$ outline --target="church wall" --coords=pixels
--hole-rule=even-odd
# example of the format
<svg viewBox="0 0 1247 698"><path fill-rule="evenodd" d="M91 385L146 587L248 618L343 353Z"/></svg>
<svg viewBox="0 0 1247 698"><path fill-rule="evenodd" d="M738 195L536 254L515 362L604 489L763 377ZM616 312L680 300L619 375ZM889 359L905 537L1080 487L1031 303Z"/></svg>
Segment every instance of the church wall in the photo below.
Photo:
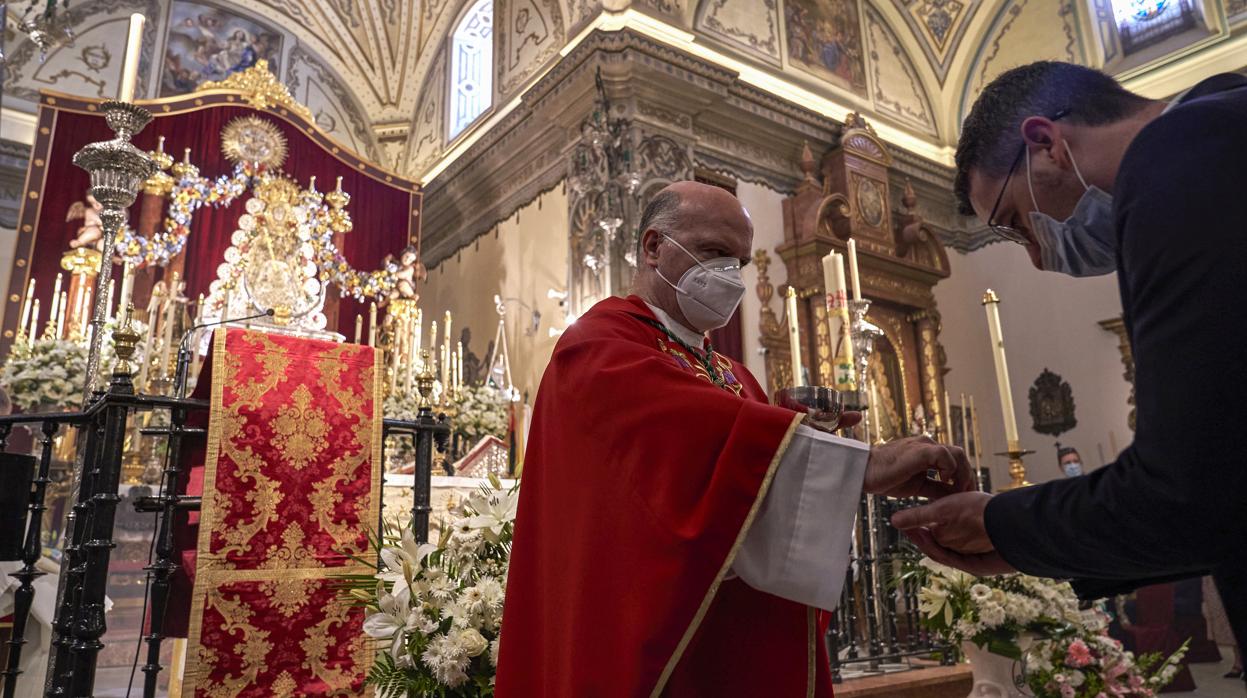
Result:
<svg viewBox="0 0 1247 698"><path fill-rule="evenodd" d="M441 324L445 311L452 311L456 340L464 326L471 329L471 351L484 361L488 345L495 335L499 322L493 298L498 293L505 299L508 349L512 365L513 380L520 391L533 397L558 337L551 337L549 330L565 328L566 320L557 300L547 297L550 290L562 291L566 289L568 262L568 197L561 186L541 195L474 242L429 270L427 282L422 286L420 304L427 320L436 317ZM539 327L531 331L532 308L541 314Z"/></svg>
<svg viewBox="0 0 1247 698"><path fill-rule="evenodd" d="M749 213L754 227L753 247L755 251L766 250L774 262L768 270L771 283L778 287L784 282L784 266L775 250L784 240L782 209L783 195L768 188L754 183L742 181L737 184L737 196ZM760 352L760 301L755 291L758 280L758 269L754 264L744 267L742 274L746 290L740 309L741 316L744 359L746 366L760 383L766 385L765 358ZM774 309L778 310L778 302L773 299Z"/></svg>
<svg viewBox="0 0 1247 698"><path fill-rule="evenodd" d="M985 469L990 465L993 484L1008 483L1006 459L992 455L1005 449L1005 439L982 295L989 286L999 294L1001 321L1021 445L1039 452L1025 458L1029 481L1040 482L1059 477L1054 442L1077 447L1088 470L1102 465L1099 448L1111 462L1110 434L1114 434L1119 450L1130 444L1132 434L1127 425L1129 386L1123 376L1117 336L1099 327L1098 321L1119 317L1121 309L1116 275L1083 279L1035 270L1024 252L1014 244L995 243L968 254L949 252L951 276L934 287L944 326L940 338L947 354L946 387L954 404L959 404L961 391L973 395L980 417ZM1077 427L1056 437L1033 432L1027 392L1044 367L1056 373L1072 387Z"/></svg>

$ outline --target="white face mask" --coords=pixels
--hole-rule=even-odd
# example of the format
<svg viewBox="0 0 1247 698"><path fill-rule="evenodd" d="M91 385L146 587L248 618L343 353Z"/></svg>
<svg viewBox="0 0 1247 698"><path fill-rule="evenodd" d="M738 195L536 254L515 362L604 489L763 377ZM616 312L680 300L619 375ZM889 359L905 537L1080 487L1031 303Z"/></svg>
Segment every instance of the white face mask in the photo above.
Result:
<svg viewBox="0 0 1247 698"><path fill-rule="evenodd" d="M671 237L663 233L665 238L697 262L683 274L678 283L673 283L657 270L659 277L676 290L678 306L694 330L702 332L720 328L726 325L738 307L745 292L745 287L741 278L741 261L732 257L721 257L702 262Z"/></svg>
<svg viewBox="0 0 1247 698"><path fill-rule="evenodd" d="M1033 189L1030 164L1030 150L1026 148L1027 180L1034 209L1029 215L1030 227L1040 248L1041 264L1044 270L1061 272L1076 277L1098 276L1116 270L1116 251L1117 243L1112 196L1099 188L1087 185L1080 172L1067 142L1064 143L1074 169L1085 190L1069 218L1062 222L1040 212Z"/></svg>
<svg viewBox="0 0 1247 698"><path fill-rule="evenodd" d="M1062 469L1067 477L1076 477L1083 474L1080 461L1072 461L1062 464Z"/></svg>

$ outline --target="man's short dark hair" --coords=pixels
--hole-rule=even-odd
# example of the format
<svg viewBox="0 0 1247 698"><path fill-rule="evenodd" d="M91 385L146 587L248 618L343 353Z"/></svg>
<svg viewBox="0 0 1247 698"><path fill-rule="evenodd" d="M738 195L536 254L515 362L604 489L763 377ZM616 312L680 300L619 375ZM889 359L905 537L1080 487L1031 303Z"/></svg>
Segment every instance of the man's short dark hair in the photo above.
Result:
<svg viewBox="0 0 1247 698"><path fill-rule="evenodd" d="M643 210L637 232L636 249L636 256L639 264L642 240L645 232L651 228L663 231L672 231L678 223L678 217L681 198L679 194L673 191L664 191L653 197Z"/></svg>
<svg viewBox="0 0 1247 698"><path fill-rule="evenodd" d="M992 177L1005 177L1022 144L1020 129L1022 121L1032 116L1052 117L1063 111L1069 112L1062 121L1083 125L1096 126L1120 120L1136 112L1147 104L1148 100L1123 88L1111 77L1097 70L1073 64L1053 61L1040 61L1009 70L997 77L983 89L963 123L955 157L956 171L954 188L960 212L965 215L974 215L969 196L969 171L975 168Z"/></svg>

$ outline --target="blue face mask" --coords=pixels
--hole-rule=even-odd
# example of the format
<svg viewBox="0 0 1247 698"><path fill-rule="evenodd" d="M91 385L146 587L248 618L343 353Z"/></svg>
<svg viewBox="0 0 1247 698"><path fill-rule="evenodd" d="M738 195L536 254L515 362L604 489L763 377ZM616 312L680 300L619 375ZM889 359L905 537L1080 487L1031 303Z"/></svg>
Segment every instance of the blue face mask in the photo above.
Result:
<svg viewBox="0 0 1247 698"><path fill-rule="evenodd" d="M1082 475L1081 463L1077 461L1073 461L1062 464L1062 469L1067 477L1076 477Z"/></svg>
<svg viewBox="0 0 1247 698"><path fill-rule="evenodd" d="M1080 172L1066 141L1065 146L1076 174L1086 190L1068 219L1059 221L1039 211L1031 180L1030 151L1026 149L1028 185L1035 210L1029 214L1030 228L1040 248L1041 265L1044 270L1060 272L1077 277L1099 276L1115 271L1117 240L1112 195L1096 187L1087 185Z"/></svg>

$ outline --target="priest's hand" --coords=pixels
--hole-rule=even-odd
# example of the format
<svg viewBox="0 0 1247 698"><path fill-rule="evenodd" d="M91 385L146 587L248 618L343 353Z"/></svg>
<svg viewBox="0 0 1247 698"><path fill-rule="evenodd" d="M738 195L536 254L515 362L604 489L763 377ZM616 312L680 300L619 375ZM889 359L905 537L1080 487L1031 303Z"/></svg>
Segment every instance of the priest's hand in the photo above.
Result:
<svg viewBox="0 0 1247 698"><path fill-rule="evenodd" d="M926 556L939 563L962 570L978 577L994 576L1014 573L1018 571L1008 563L994 550L984 553L972 554L955 552L939 544L930 530L922 528L904 530L906 535Z"/></svg>
<svg viewBox="0 0 1247 698"><path fill-rule="evenodd" d="M975 479L968 460L960 447L941 445L925 435L901 439L873 448L869 454L863 488L867 493L898 497L925 497L934 499L974 489ZM940 477L939 481L928 478L928 471L936 471Z"/></svg>

